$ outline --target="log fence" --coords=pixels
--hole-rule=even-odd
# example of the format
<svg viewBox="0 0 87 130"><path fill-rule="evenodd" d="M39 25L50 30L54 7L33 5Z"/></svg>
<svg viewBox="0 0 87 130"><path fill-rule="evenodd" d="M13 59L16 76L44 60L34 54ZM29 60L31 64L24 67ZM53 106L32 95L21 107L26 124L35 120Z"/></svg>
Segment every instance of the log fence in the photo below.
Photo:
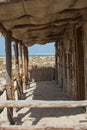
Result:
<svg viewBox="0 0 87 130"><path fill-rule="evenodd" d="M73 107L71 108L78 107L87 107L87 100L79 101L47 101L35 100L29 101L31 100L16 100L18 101L12 100L6 100L8 101L4 100L2 101L1 99L0 102L0 108L6 107L7 108L11 107L15 108L18 107L16 108L25 107L42 108L52 108L55 107L53 108L61 107L66 108L70 108Z"/></svg>

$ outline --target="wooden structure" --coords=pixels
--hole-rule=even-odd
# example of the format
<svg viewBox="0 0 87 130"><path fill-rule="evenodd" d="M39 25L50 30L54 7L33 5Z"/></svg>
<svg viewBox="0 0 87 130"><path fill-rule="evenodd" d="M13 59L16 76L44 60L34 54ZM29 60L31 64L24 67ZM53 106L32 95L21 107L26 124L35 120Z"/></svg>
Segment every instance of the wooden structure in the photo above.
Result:
<svg viewBox="0 0 87 130"><path fill-rule="evenodd" d="M11 124L15 124L14 123L12 116L12 107L17 107L21 101L17 101L16 106L14 101L11 101L15 98L13 98L14 88L12 83L11 64L11 41L15 41L15 50L16 66L17 72L16 76L17 86L17 90L19 99L21 99L23 93L23 89L26 89L28 78L28 52L27 47L32 45L36 43L43 44L44 44L48 42L52 42L52 41L56 43L55 47L56 51L55 60L56 58L55 77L56 81L64 90L69 97L73 100L86 100L84 101L76 102L75 101L73 105L69 105L73 102L69 102L65 103L63 101L61 105L60 102L56 102L57 107L59 107L59 103L63 108L66 104L66 108L68 105L72 107L77 107L78 105L87 107L87 0L63 0L65 1L57 0L31 0L33 1L27 0L1 0L0 3L0 29L4 36L5 36L6 46L6 84L7 100L10 100L6 102L6 106L2 100L2 106L5 107L11 107L9 108L8 109L8 118ZM45 104L42 102L41 106L47 106L45 105L50 103L49 102ZM30 106L34 105L35 108L34 102L26 105ZM39 101L38 102L37 106L40 106ZM52 107L52 101L49 106ZM24 108L23 104L22 105Z"/></svg>
<svg viewBox="0 0 87 130"><path fill-rule="evenodd" d="M40 101L38 100L34 101L36 100L30 101L25 101L23 100L19 101L15 101L12 100L8 101L1 101L0 104L0 108L7 107L7 108L10 107L14 107L12 108L19 107L17 108L24 107L28 107L35 108L33 107L38 108L52 108L55 107L53 108L60 107L68 108L75 107L87 107L87 100L83 101Z"/></svg>
<svg viewBox="0 0 87 130"><path fill-rule="evenodd" d="M29 68L30 77L30 81L31 83L34 79L35 82L46 81L50 81L55 80L55 68L53 67L44 67L32 66L32 68ZM38 76L37 77L37 75L38 75Z"/></svg>

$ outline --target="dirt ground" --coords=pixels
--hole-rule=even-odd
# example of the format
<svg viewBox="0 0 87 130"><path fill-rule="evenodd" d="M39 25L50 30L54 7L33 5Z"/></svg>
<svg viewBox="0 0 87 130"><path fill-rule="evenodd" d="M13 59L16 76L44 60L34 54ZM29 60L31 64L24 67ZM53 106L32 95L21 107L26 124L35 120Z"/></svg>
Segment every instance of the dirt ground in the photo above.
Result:
<svg viewBox="0 0 87 130"><path fill-rule="evenodd" d="M87 127L87 114L85 112L84 108L69 108L71 109L65 108L19 108L15 109L14 110L14 120L15 118L16 125L29 126L36 125L34 126L45 127L51 127L66 126L85 126ZM61 88L58 87L54 81L48 81L44 82L30 83L28 86L28 88L24 93L23 99L28 100L47 100L45 101L54 100L69 100L67 96L64 93ZM9 123L7 119L6 107L0 116L0 124L1 126L9 124ZM5 98L5 92L2 97L2 99Z"/></svg>

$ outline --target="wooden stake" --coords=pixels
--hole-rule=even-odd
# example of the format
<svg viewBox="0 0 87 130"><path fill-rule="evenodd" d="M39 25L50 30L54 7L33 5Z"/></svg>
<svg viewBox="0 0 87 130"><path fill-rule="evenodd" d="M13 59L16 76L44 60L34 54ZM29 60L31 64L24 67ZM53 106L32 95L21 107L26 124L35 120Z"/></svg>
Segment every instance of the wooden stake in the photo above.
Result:
<svg viewBox="0 0 87 130"><path fill-rule="evenodd" d="M12 80L12 69L11 56L11 34L8 30L5 37L5 43L6 57L6 84L10 86L7 90L6 88L6 92L7 100L12 100L12 82L11 84ZM11 107L7 109L7 112L8 118L11 124L14 124L13 115L13 107L12 109Z"/></svg>

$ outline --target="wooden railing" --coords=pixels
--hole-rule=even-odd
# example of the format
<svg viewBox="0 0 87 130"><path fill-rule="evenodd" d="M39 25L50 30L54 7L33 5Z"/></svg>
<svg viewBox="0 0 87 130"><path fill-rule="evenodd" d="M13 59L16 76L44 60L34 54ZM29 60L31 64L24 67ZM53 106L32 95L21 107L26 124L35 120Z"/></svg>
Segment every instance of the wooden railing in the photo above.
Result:
<svg viewBox="0 0 87 130"><path fill-rule="evenodd" d="M16 100L18 101L14 100L0 100L0 108L8 107L6 108L11 107L20 107L18 108L23 107L32 107L41 108L45 108L60 107L64 107L68 108L75 107L87 107L87 100L79 101L49 101L35 100L29 101L31 100Z"/></svg>

